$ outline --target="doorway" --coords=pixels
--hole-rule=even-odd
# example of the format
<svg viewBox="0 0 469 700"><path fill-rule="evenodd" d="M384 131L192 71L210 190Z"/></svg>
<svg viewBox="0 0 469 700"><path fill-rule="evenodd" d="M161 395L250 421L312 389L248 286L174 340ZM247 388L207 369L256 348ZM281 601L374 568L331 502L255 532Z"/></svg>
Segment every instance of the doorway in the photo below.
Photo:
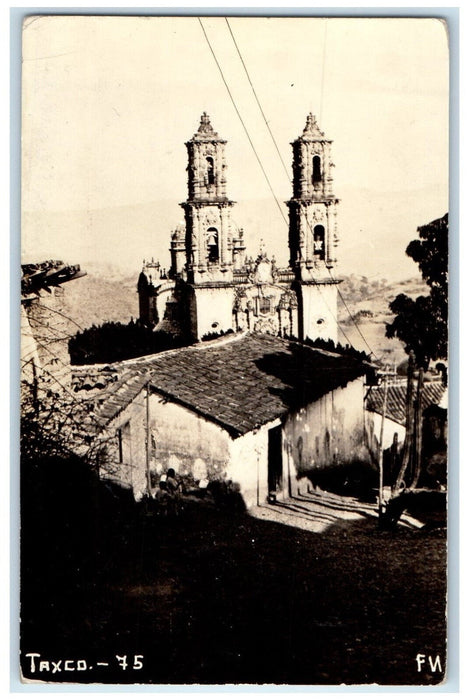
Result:
<svg viewBox="0 0 469 700"><path fill-rule="evenodd" d="M282 426L278 426L268 430L268 482L269 500L275 500L276 494L282 490L282 470Z"/></svg>

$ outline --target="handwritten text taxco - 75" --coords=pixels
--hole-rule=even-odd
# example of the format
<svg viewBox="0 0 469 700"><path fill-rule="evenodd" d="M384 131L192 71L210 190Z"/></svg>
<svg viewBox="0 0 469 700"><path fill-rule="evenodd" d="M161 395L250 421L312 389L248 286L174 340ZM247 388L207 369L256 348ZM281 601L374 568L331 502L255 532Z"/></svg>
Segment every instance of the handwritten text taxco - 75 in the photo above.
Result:
<svg viewBox="0 0 469 700"><path fill-rule="evenodd" d="M67 672L77 672L91 670L97 667L108 667L117 666L124 670L139 670L143 668L144 655L114 655L112 661L104 660L95 662L91 664L85 659L72 660L70 659L63 659L53 660L42 658L40 653L28 653L24 655L29 661L30 665L29 670L30 673L39 673L50 672L53 674Z"/></svg>

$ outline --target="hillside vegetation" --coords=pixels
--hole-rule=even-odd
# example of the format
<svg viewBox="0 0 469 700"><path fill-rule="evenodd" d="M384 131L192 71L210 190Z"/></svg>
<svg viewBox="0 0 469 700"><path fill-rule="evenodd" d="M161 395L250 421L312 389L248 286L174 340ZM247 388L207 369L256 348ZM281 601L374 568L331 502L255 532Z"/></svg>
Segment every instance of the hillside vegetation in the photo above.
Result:
<svg viewBox="0 0 469 700"><path fill-rule="evenodd" d="M385 324L390 322L393 316L389 309L389 304L400 292L415 297L425 292L425 284L418 278L397 282L390 282L385 279L370 279L365 276L352 275L344 277L339 289L338 317L339 327L338 341L343 345L348 344L369 354L371 349L374 355L396 367L406 358L402 345L398 340L385 338ZM107 323L117 323L126 324L138 318L137 271L134 276L123 276L117 269L107 268L100 271L92 265L82 265L88 275L63 286L63 292L55 302L45 293L41 300L46 306L55 306L65 318L70 319L70 335L76 334L78 327L85 329Z"/></svg>
<svg viewBox="0 0 469 700"><path fill-rule="evenodd" d="M393 315L389 308L390 302L399 294L404 293L414 298L426 292L426 285L420 278L414 278L397 282L390 282L385 279L369 279L365 276L351 275L344 278L339 288L340 292L338 304L339 342L347 342L360 350L373 351L373 358L397 367L407 359L402 343L398 340L385 338L385 324L392 321Z"/></svg>

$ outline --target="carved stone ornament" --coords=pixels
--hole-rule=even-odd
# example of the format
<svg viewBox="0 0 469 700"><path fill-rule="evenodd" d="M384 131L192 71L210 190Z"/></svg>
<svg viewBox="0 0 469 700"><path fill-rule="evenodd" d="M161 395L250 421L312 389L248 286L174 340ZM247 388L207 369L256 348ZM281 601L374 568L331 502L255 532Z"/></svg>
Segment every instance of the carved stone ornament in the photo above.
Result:
<svg viewBox="0 0 469 700"><path fill-rule="evenodd" d="M324 137L324 133L320 130L315 117L312 113L308 113L307 119L305 127L303 131L303 136Z"/></svg>
<svg viewBox="0 0 469 700"><path fill-rule="evenodd" d="M266 318L261 318L255 323L254 328L254 332L264 333L272 335L278 335L279 325L277 317L273 316Z"/></svg>
<svg viewBox="0 0 469 700"><path fill-rule="evenodd" d="M271 283L272 281L272 268L271 263L267 260L261 259L257 264L256 269L254 275L254 281L256 284Z"/></svg>
<svg viewBox="0 0 469 700"><path fill-rule="evenodd" d="M200 124L196 135L201 134L213 137L214 139L218 138L218 134L214 130L210 122L209 117L205 111L201 117Z"/></svg>
<svg viewBox="0 0 469 700"><path fill-rule="evenodd" d="M236 311L242 309L245 304L247 297L245 290L241 287L235 287L234 299L233 310Z"/></svg>
<svg viewBox="0 0 469 700"><path fill-rule="evenodd" d="M209 211L203 218L202 220L205 226L209 227L210 226L217 226L219 223L219 217L213 212Z"/></svg>

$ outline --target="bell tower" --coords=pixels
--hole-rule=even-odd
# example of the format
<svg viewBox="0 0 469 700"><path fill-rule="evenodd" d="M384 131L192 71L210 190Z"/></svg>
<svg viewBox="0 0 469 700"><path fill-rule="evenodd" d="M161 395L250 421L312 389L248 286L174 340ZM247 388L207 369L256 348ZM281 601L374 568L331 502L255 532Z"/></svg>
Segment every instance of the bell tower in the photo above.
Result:
<svg viewBox="0 0 469 700"><path fill-rule="evenodd" d="M287 203L289 210L289 234L290 266L295 275L298 298L299 322L299 334L301 339L330 339L337 343L337 281L333 276L332 271L336 262L334 247L338 244L336 217L338 200L333 193L333 185L331 153L331 142L320 129L314 116L310 113L302 134L291 144L293 148L293 196Z"/></svg>
<svg viewBox="0 0 469 700"><path fill-rule="evenodd" d="M233 283L234 261L243 257L245 243L231 222L231 212L234 202L228 199L226 192L226 168L225 149L226 141L220 138L213 128L208 115L204 112L201 117L199 128L192 138L186 144L188 155L188 198L181 205L185 213L185 245L187 280L189 289L190 331L193 336L200 339L205 334L230 329L232 325Z"/></svg>

